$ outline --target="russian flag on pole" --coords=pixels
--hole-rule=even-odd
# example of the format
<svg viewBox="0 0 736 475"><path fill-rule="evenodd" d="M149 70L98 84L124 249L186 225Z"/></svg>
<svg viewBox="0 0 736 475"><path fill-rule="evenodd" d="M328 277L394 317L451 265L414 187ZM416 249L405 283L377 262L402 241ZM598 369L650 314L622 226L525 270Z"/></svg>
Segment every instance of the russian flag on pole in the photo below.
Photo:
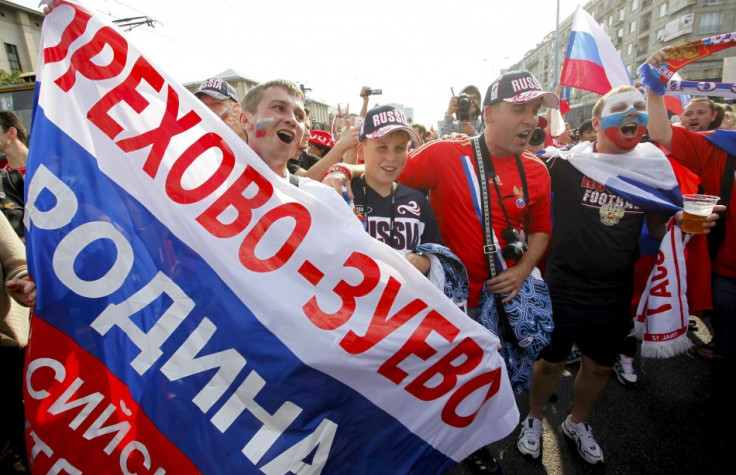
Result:
<svg viewBox="0 0 736 475"><path fill-rule="evenodd" d="M336 192L313 181L297 188L277 176L216 115L135 49L118 31L72 2L60 0L44 22L27 176L26 230L29 267L39 289L25 371L26 433L34 473L321 473L442 473L478 448L511 433L519 416L503 362L496 350L499 339L466 316L400 255L369 236Z"/></svg>
<svg viewBox="0 0 736 475"><path fill-rule="evenodd" d="M603 95L615 87L632 84L631 78L620 56L605 31L586 10L578 6L573 23L571 34L565 59L563 63L560 81L562 85L583 89Z"/></svg>

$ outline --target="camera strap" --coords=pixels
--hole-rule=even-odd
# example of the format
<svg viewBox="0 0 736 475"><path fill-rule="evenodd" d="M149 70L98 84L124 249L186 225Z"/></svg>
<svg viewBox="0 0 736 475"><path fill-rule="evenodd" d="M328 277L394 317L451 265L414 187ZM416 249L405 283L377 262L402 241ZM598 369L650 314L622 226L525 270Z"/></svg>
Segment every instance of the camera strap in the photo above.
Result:
<svg viewBox="0 0 736 475"><path fill-rule="evenodd" d="M483 217L484 238L485 244L483 248L491 280L497 276L497 272L495 258L497 249L494 243L491 216L491 211L488 187L489 171L484 164L486 157L490 163L490 154L485 143L484 134L472 138L473 148L474 154L478 168L478 181L480 186L481 202ZM513 329L510 324L502 300L501 295L494 294L494 298L499 317L499 329L505 341L512 342L518 342ZM488 157L483 156L483 148L485 148ZM494 169L493 178L495 185L495 171ZM501 201L499 191L499 202ZM498 188L496 183L496 188L498 193ZM490 165L492 168L492 161Z"/></svg>
<svg viewBox="0 0 736 475"><path fill-rule="evenodd" d="M475 148L476 156L479 153L485 166L485 175L487 179L492 181L497 194L498 200L504 215L508 228L512 228L512 226L505 207L496 178L497 176L493 163L492 157L484 139L484 135L480 135L480 139L479 150ZM526 207L529 203L529 194L525 171L522 164L520 155L517 152L515 159L522 186L523 199ZM524 240L527 241L527 235L529 231L530 219L528 211L525 216L524 229Z"/></svg>

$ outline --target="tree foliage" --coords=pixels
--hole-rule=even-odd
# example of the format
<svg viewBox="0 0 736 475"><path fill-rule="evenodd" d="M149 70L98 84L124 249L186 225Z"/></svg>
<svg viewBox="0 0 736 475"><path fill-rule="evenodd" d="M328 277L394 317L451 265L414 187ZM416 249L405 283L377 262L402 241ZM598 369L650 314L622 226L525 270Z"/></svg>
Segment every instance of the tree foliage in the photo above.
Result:
<svg viewBox="0 0 736 475"><path fill-rule="evenodd" d="M22 82L20 75L20 71L8 72L4 70L0 69L0 86L16 84Z"/></svg>

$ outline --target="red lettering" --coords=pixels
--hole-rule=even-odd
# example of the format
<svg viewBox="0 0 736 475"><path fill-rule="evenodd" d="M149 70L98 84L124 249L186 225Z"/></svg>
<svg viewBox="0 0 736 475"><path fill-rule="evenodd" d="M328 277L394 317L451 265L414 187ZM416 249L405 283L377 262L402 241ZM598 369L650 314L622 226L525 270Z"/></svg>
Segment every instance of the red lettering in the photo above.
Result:
<svg viewBox="0 0 736 475"><path fill-rule="evenodd" d="M398 367L398 364L405 360L409 355L414 355L425 361L435 354L436 350L427 343L426 339L433 330L448 341L452 342L460 330L452 324L436 311L430 311L404 345L393 355L386 360L377 371L382 375L396 384L400 384L409 374Z"/></svg>
<svg viewBox="0 0 736 475"><path fill-rule="evenodd" d="M656 262L656 264L661 266L663 264L664 260L665 259L664 254L662 251L658 251Z"/></svg>
<svg viewBox="0 0 736 475"><path fill-rule="evenodd" d="M655 281L660 280L667 277L668 271L667 273L667 268L663 266L657 266L656 268L656 272L651 281Z"/></svg>
<svg viewBox="0 0 736 475"><path fill-rule="evenodd" d="M501 368L497 368L494 370L483 373L466 382L462 385L450 396L441 413L442 420L449 425L456 427L465 427L471 424L484 404L493 396L498 392L500 385ZM469 415L465 416L461 416L457 414L457 408L469 395L487 385L489 386L486 395L476 411Z"/></svg>
<svg viewBox="0 0 736 475"><path fill-rule="evenodd" d="M155 177L166 150L172 138L176 135L180 134L196 125L202 120L200 116L191 110L182 117L177 119L179 108L179 96L171 86L167 86L167 99L166 108L160 124L157 128L146 132L138 136L122 140L116 143L123 151L129 152L153 145L142 169L150 176Z"/></svg>
<svg viewBox="0 0 736 475"><path fill-rule="evenodd" d="M239 249L240 262L248 269L254 272L269 272L279 268L290 259L305 237L311 226L311 214L301 203L289 202L272 209L262 216L246 236ZM279 250L272 257L261 259L255 255L255 249L263 236L268 230L272 224L284 218L290 218L294 220L295 226Z"/></svg>
<svg viewBox="0 0 736 475"><path fill-rule="evenodd" d="M651 308L647 308L647 315L652 315L660 313L671 310L673 306L669 304L665 304L661 306L653 309Z"/></svg>
<svg viewBox="0 0 736 475"><path fill-rule="evenodd" d="M252 167L248 166L236 181L196 219L209 232L214 236L220 238L228 238L236 235L243 231L250 223L252 215L252 210L260 207L267 202L273 193L273 185ZM231 205L237 212L237 216L231 223L223 223L218 218ZM247 198L242 194L251 185L256 186L256 191L251 198Z"/></svg>
<svg viewBox="0 0 736 475"><path fill-rule="evenodd" d="M80 8L70 5L74 10L74 17L70 23L65 29L62 35L60 42L54 46L43 49L44 63L54 63L62 60L67 56L70 45L83 34L91 17L89 13Z"/></svg>
<svg viewBox="0 0 736 475"><path fill-rule="evenodd" d="M363 353L371 348L418 313L426 308L427 304L421 300L415 299L397 312L389 319L388 314L401 287L400 283L391 276L380 299L365 335L361 337L350 329L339 345L349 353L356 354Z"/></svg>
<svg viewBox="0 0 736 475"><path fill-rule="evenodd" d="M139 115L150 103L136 90L140 83L144 80L159 93L164 83L163 77L142 57L138 58L126 80L108 92L86 113L89 120L111 139L115 138L119 133L123 131L123 127L108 114L109 110L121 101L126 103Z"/></svg>
<svg viewBox="0 0 736 475"><path fill-rule="evenodd" d="M457 383L458 375L469 373L481 363L483 355L483 349L471 338L465 338L449 352L433 365L406 386L406 390L421 400L428 401L436 399L451 391ZM425 385L432 379L439 375L443 379L432 388ZM461 357L461 362L457 364L452 364Z"/></svg>
<svg viewBox="0 0 736 475"><path fill-rule="evenodd" d="M671 297L671 293L666 289L669 285L669 280L664 280L656 285L652 286L650 290L650 295L658 297Z"/></svg>
<svg viewBox="0 0 736 475"><path fill-rule="evenodd" d="M598 191L602 191L606 188L605 187L597 182L591 179L586 176L583 177L582 187L589 189L594 189Z"/></svg>
<svg viewBox="0 0 736 475"><path fill-rule="evenodd" d="M320 308L316 296L312 297L302 308L305 314L314 325L323 330L333 330L340 327L350 319L355 311L356 305L355 298L367 295L376 287L380 280L380 270L376 262L368 256L354 251L342 266L356 268L364 277L358 285L351 285L343 279L333 288L333 292L341 298L343 304L335 313L327 313Z"/></svg>
<svg viewBox="0 0 736 475"><path fill-rule="evenodd" d="M124 67L128 48L127 42L120 34L111 27L106 26L100 29L90 41L75 51L71 58L69 69L61 76L54 81L64 92L68 92L75 84L77 72L88 79L93 80L109 79L119 75ZM100 65L95 63L91 60L103 51L106 45L113 51L113 57L107 65Z"/></svg>
<svg viewBox="0 0 736 475"><path fill-rule="evenodd" d="M217 133L207 133L201 137L193 144L185 150L172 166L170 171L166 178L166 194L174 201L181 204L189 204L199 201L213 192L224 182L234 168L235 158L231 149ZM182 183L183 176L195 160L208 150L216 148L222 152L222 160L217 168L205 182L195 188L189 189L183 188Z"/></svg>

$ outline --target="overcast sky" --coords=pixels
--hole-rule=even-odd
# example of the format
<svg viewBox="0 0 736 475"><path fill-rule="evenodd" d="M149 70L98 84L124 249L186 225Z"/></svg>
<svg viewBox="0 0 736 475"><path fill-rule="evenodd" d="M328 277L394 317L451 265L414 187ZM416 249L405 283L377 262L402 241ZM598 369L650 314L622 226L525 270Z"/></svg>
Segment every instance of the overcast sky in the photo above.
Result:
<svg viewBox="0 0 736 475"><path fill-rule="evenodd" d="M155 28L142 26L126 33L126 37L158 66L183 83L202 80L231 68L259 82L282 77L311 87L309 97L331 104L350 102L351 112L358 112L361 104L358 94L363 84L382 89L384 94L369 104L394 102L413 107L416 121L430 125L441 119L449 101L451 86L457 92L468 84L476 84L483 94L500 70L518 61L556 27L557 2L553 0L270 0L210 0L199 2L168 0L84 0L79 2L97 15L108 20L144 15L157 20ZM573 13L580 0L560 0L560 22ZM27 7L37 8L38 0L10 0Z"/></svg>

